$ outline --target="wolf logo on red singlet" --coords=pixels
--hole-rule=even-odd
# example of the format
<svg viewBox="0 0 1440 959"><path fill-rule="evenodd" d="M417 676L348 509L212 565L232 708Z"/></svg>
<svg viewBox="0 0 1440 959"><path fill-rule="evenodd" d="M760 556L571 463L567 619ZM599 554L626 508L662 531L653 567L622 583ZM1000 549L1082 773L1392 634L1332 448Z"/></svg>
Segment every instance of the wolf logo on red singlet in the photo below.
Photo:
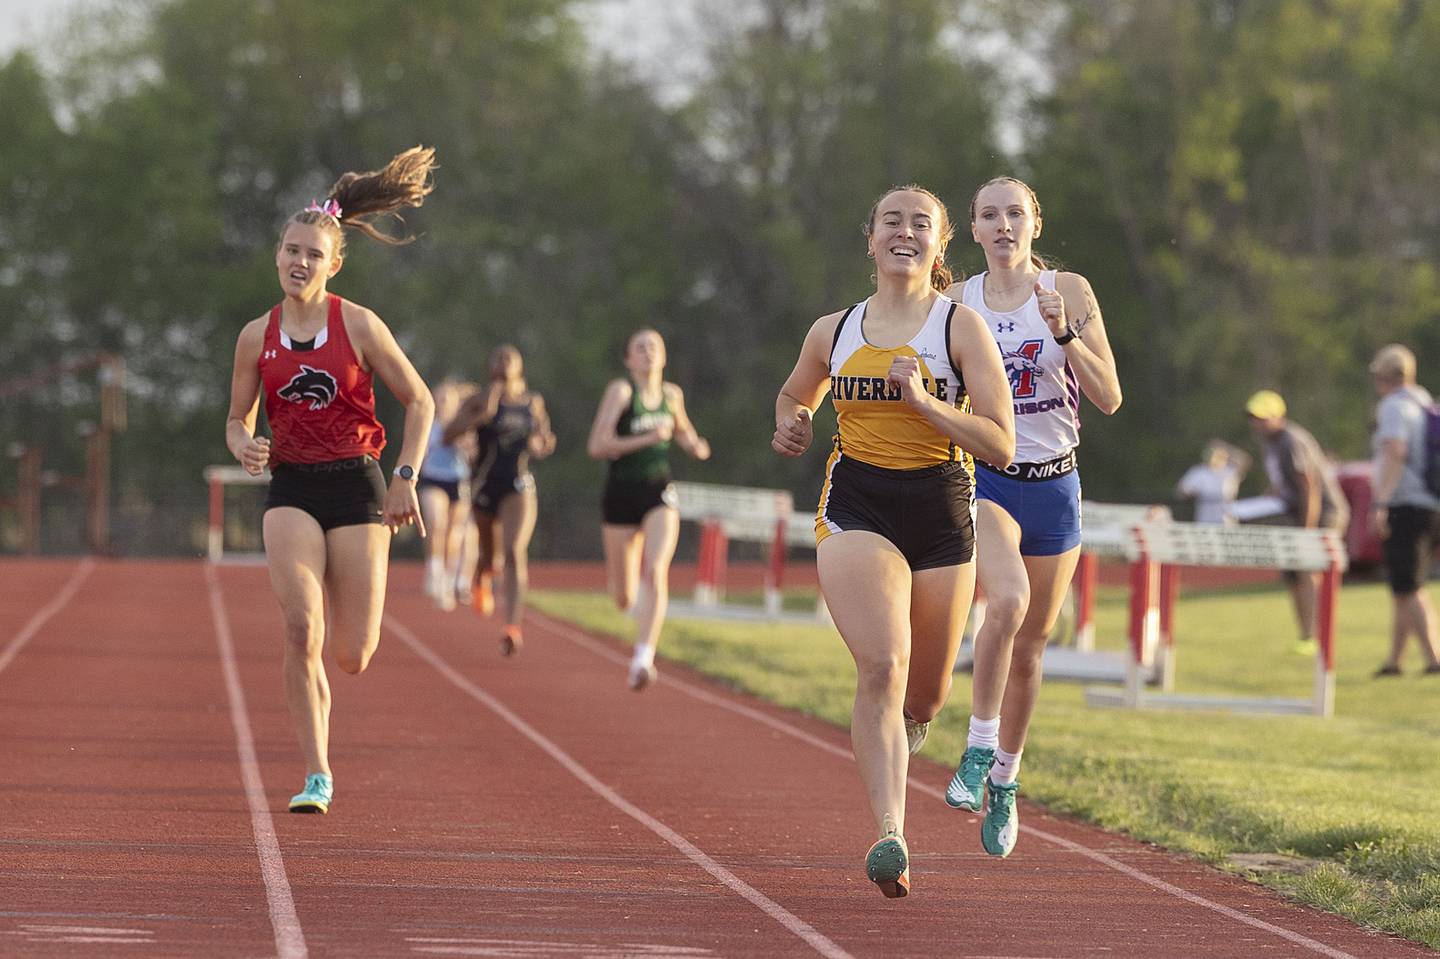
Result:
<svg viewBox="0 0 1440 959"><path fill-rule="evenodd" d="M327 408L334 400L338 392L338 384L329 372L302 364L299 371L277 394L282 398L299 404L309 399L311 410L319 410Z"/></svg>

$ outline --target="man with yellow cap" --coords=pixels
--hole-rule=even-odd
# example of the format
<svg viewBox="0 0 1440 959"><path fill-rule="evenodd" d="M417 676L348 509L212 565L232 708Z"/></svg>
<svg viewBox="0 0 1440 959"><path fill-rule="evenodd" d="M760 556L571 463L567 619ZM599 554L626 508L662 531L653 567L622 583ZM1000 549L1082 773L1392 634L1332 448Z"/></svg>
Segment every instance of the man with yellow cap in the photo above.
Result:
<svg viewBox="0 0 1440 959"><path fill-rule="evenodd" d="M1288 520L1293 526L1329 528L1343 532L1349 520L1349 508L1333 471L1315 438L1308 430L1288 420L1285 399L1273 390L1263 389L1253 394L1244 405L1251 427L1260 443L1271 494L1285 501ZM1298 653L1313 654L1315 650L1316 599L1321 574L1286 570L1283 574L1292 594L1301 635L1293 649Z"/></svg>

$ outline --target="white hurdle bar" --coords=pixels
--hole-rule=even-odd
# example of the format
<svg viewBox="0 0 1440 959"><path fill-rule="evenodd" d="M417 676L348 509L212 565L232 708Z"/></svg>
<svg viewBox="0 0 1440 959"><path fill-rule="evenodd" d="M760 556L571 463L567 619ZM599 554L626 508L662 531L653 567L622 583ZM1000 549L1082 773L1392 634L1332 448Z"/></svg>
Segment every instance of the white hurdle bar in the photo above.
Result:
<svg viewBox="0 0 1440 959"><path fill-rule="evenodd" d="M1044 656L1044 673L1049 678L1089 681L1124 683L1130 670L1128 654L1095 650L1094 612L1100 559L1126 559L1133 528L1140 523L1170 521L1170 509L1164 505L1108 503L1085 501L1082 505L1081 551L1070 590L1074 622L1073 644L1047 646ZM956 664L957 669L967 669L973 661L974 638L984 620L986 603L984 597L977 592ZM1155 656L1156 642L1152 640L1146 644L1144 661L1149 669L1148 682L1159 683L1168 675ZM1169 621L1167 611L1162 606L1160 635L1166 634ZM1168 578L1174 571L1165 566L1161 576Z"/></svg>
<svg viewBox="0 0 1440 959"><path fill-rule="evenodd" d="M1100 558L1127 559L1132 530L1138 525L1150 522L1171 522L1172 514L1168 507L1159 505L1106 503L1085 501L1082 505L1082 551L1077 566L1073 588L1075 627L1075 649L1079 652L1094 652L1094 610L1096 591L1098 584L1098 562Z"/></svg>
<svg viewBox="0 0 1440 959"><path fill-rule="evenodd" d="M244 468L237 465L212 465L204 468L203 475L208 487L208 520L207 555L209 563L220 563L224 556L224 487L228 484L255 485L267 483L269 479L267 474L256 476L249 474Z"/></svg>
<svg viewBox="0 0 1440 959"><path fill-rule="evenodd" d="M1240 526L1155 521L1138 524L1131 530L1124 553L1131 562L1130 640L1131 661L1124 689L1087 689L1086 698L1093 705L1171 708L1219 708L1250 712L1308 713L1326 717L1333 715L1335 635L1340 579L1348 561L1339 532L1331 530L1265 526ZM1310 699L1246 698L1171 694L1175 664L1171 618L1179 579L1172 568L1168 581L1161 573L1166 565L1257 568L1322 573L1317 605L1317 652L1314 685ZM1150 693L1143 687L1151 665L1148 655L1157 649L1161 650L1164 693Z"/></svg>
<svg viewBox="0 0 1440 959"><path fill-rule="evenodd" d="M783 573L786 547L790 544L793 521L793 496L787 491L773 489L676 482L677 506L681 520L699 522L701 529L694 605L704 608L717 607L723 598L729 539L770 544L770 551L765 583L765 608L768 614L777 615L781 609Z"/></svg>

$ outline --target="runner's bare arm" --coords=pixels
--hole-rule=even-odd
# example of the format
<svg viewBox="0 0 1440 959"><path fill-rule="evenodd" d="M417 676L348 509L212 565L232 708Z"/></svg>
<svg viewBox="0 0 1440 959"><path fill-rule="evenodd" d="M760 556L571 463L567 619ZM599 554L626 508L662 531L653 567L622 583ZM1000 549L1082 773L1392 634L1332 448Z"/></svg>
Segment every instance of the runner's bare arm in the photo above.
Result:
<svg viewBox="0 0 1440 959"><path fill-rule="evenodd" d="M817 319L807 334L795 366L777 395L775 410L776 427L772 440L772 449L784 456L798 456L804 453L813 441L812 415L829 391L829 369L830 351L838 325L844 316L844 312L836 312Z"/></svg>
<svg viewBox="0 0 1440 959"><path fill-rule="evenodd" d="M232 375L231 396L226 425L226 446L250 475L259 475L269 463L270 443L269 438L253 436L257 420L260 389L259 363L267 318L261 317L247 324L238 337Z"/></svg>
<svg viewBox="0 0 1440 959"><path fill-rule="evenodd" d="M688 454L701 461L709 459L711 452L709 441L700 436L689 417L685 405L683 391L677 384L666 383L664 387L671 409L675 424L673 437L677 445Z"/></svg>

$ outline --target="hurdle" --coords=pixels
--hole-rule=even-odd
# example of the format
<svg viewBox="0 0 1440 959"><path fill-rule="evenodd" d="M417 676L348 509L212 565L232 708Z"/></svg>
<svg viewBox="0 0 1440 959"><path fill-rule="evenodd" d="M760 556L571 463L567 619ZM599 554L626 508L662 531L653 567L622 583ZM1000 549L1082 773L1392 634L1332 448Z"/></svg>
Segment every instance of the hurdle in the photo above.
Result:
<svg viewBox="0 0 1440 959"><path fill-rule="evenodd" d="M214 565L223 562L244 563L263 562L264 553L226 553L224 546L225 516L225 489L227 485L262 485L269 482L268 472L255 477L238 465L212 465L204 468L203 473L208 489L207 560Z"/></svg>
<svg viewBox="0 0 1440 959"><path fill-rule="evenodd" d="M1172 514L1168 507L1148 504L1122 504L1084 501L1082 508L1081 552L1070 590L1070 601L1075 627L1069 645L1053 641L1043 652L1043 667L1046 678L1086 682L1126 683L1131 670L1127 653L1095 650L1094 611L1100 560L1126 560L1131 549L1133 528L1146 522L1169 522ZM985 601L977 596L956 661L956 671L972 668L974 653L974 638L983 622ZM1173 679L1173 671L1166 672L1163 659L1156 659L1156 649L1163 631L1158 627L1147 634L1143 660L1146 671L1145 682L1162 684ZM1160 572L1168 584L1173 572L1167 566Z"/></svg>
<svg viewBox="0 0 1440 959"><path fill-rule="evenodd" d="M787 549L793 547L814 549L814 516L793 509L793 496L786 490L678 482L674 483L681 520L700 524L700 539L694 600L692 604L672 603L672 612L681 616L776 619L782 617L782 596ZM762 612L723 603L730 542L751 542L768 548ZM828 616L821 601L815 614L823 619Z"/></svg>
<svg viewBox="0 0 1440 959"><path fill-rule="evenodd" d="M1090 705L1136 708L1209 708L1246 712L1311 714L1328 718L1333 715L1335 634L1340 579L1348 561L1340 534L1334 530L1263 526L1225 526L1179 522L1146 522L1133 527L1125 552L1131 561L1130 658L1125 685L1120 689L1087 688L1086 699ZM1166 581L1161 574L1162 566L1241 567L1322 573L1317 600L1317 650L1314 683L1309 699L1178 694L1172 692L1175 663L1173 609L1178 593L1178 573ZM1158 647L1162 654L1163 690L1157 693L1144 688L1146 675L1153 668L1146 660L1146 651Z"/></svg>

